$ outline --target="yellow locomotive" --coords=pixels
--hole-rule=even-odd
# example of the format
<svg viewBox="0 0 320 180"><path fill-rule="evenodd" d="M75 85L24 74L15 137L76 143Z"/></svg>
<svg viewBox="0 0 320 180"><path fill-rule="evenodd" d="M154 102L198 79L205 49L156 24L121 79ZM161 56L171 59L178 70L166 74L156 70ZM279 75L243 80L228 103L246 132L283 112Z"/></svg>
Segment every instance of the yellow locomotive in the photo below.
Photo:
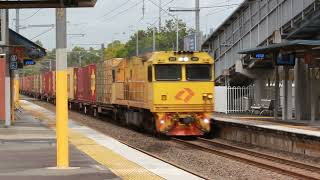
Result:
<svg viewBox="0 0 320 180"><path fill-rule="evenodd" d="M156 52L144 57L137 57L129 59L113 60L117 62L107 63L112 65L112 73L113 79L111 97L116 119L124 123L171 136L200 136L210 131L210 119L214 109L214 83L213 79L214 71L213 65L214 61L206 52Z"/></svg>

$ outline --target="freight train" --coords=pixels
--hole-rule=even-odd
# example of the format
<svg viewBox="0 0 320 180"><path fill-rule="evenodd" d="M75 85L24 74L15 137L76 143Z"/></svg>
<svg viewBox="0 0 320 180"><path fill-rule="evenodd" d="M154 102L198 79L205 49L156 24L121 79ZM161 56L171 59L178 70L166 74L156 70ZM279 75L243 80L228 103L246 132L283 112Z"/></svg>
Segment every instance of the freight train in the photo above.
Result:
<svg viewBox="0 0 320 180"><path fill-rule="evenodd" d="M200 136L204 135L210 131L211 116L214 109L214 70L213 66L214 62L213 58L208 54L204 52L181 52L168 51L166 52L155 52L141 57L121 58L112 59L96 64L92 64L82 67L68 68L67 72L69 109L77 110L94 116L98 116L105 113L111 114L114 120L118 121L126 125L142 128L153 133L162 134L169 136ZM55 83L60 83L55 81L55 72L51 71L40 74L31 75L20 78L20 93L48 101L55 102Z"/></svg>

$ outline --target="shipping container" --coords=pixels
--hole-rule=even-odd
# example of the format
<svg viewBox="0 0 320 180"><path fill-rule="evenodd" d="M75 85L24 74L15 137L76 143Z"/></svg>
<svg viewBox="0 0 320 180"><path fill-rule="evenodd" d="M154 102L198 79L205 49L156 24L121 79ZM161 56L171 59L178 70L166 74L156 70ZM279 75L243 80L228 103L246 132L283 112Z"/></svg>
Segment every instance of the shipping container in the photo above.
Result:
<svg viewBox="0 0 320 180"><path fill-rule="evenodd" d="M146 72L146 68L144 63L142 59L134 57L134 58L122 60L116 67L116 75L115 90L113 91L115 94L115 103L123 105L129 104L134 106L143 108L147 103L147 87Z"/></svg>
<svg viewBox="0 0 320 180"><path fill-rule="evenodd" d="M45 72L42 76L43 82L43 93L44 91L43 95L46 97L53 97L55 92L54 89L55 89L55 85L54 80L55 80L54 76L54 72L50 71L49 72Z"/></svg>
<svg viewBox="0 0 320 180"><path fill-rule="evenodd" d="M78 68L77 75L77 97L78 101L91 103L95 103L96 101L96 65L94 64L92 64L87 66Z"/></svg>
<svg viewBox="0 0 320 180"><path fill-rule="evenodd" d="M77 81L78 77L78 68L74 68L74 75L73 79L74 85L73 84L74 88L73 87L74 91L74 100L78 100L78 95L77 97L78 93L78 79Z"/></svg>
<svg viewBox="0 0 320 180"><path fill-rule="evenodd" d="M38 96L42 93L41 88L42 90L41 86L42 88L41 74L35 74L33 77L33 93L37 96Z"/></svg>
<svg viewBox="0 0 320 180"><path fill-rule="evenodd" d="M75 93L74 86L75 88L74 83L74 68L68 68L67 71L67 84L68 98L69 100L73 100L74 98L74 91Z"/></svg>
<svg viewBox="0 0 320 180"><path fill-rule="evenodd" d="M52 93L51 96L55 98L56 96L56 72L54 71L52 71L52 87L51 85L52 89Z"/></svg>
<svg viewBox="0 0 320 180"><path fill-rule="evenodd" d="M113 82L115 81L115 71L117 70L113 69L118 66L118 64L124 59L120 58L117 58L113 59L107 60L102 63L98 64L97 69L97 86L97 101L98 103L108 105L113 104L112 95L112 88L114 88Z"/></svg>

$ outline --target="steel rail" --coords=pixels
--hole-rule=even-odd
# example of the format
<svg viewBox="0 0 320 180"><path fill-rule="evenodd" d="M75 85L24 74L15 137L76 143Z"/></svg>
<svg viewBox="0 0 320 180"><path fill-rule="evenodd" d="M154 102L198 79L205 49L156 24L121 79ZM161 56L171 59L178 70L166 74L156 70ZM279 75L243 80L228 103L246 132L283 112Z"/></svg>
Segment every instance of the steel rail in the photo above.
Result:
<svg viewBox="0 0 320 180"><path fill-rule="evenodd" d="M255 151L250 150L243 148L230 145L223 143L213 141L201 138L198 138L198 141L205 143L207 143L214 146L219 147L230 150L235 151L252 156L259 158L265 159L271 161L283 164L297 168L307 170L309 171L320 172L320 167L318 167L303 163L296 161L283 158L274 156L267 154Z"/></svg>
<svg viewBox="0 0 320 180"><path fill-rule="evenodd" d="M248 164L258 167L275 172L277 172L281 174L303 179L318 180L320 179L320 177L318 178L308 174L305 174L297 172L277 166L270 165L259 161L248 158L238 156L231 153L225 152L223 150L219 150L207 147L197 144L195 143L198 141L187 141L175 138L170 138L175 142L200 150L206 152L220 156L230 159L234 160ZM301 170L306 170L304 169L303 169Z"/></svg>

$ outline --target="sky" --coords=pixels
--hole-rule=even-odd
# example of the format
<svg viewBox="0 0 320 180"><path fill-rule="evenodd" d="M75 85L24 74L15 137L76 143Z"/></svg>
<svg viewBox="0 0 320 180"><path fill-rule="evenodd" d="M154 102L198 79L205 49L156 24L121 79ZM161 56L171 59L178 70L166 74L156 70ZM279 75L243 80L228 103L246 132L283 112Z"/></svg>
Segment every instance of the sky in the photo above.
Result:
<svg viewBox="0 0 320 180"><path fill-rule="evenodd" d="M143 0L98 0L96 6L93 8L67 9L67 16L68 26L67 31L68 37L67 41L69 50L76 46L82 46L86 48L92 47L99 48L99 44L103 43L107 44L115 40L120 40L124 42L139 29L145 29L152 24L158 27L159 9L156 5L159 5L159 0L145 0L145 13L144 18L142 9L143 5ZM22 28L31 25L50 25L55 24L55 9L24 9L20 11L20 34L34 41L39 40L43 43L45 48L49 50L55 48L55 28L50 27ZM235 9L244 0L200 0L200 8L201 6L200 18L201 30L206 34L210 33L210 29L216 29ZM173 19L168 14L169 7L188 8L195 8L195 0L162 0L162 23L167 19ZM188 27L194 28L195 24L195 16L194 12L170 12L186 22ZM10 10L10 28L15 29L15 10Z"/></svg>

